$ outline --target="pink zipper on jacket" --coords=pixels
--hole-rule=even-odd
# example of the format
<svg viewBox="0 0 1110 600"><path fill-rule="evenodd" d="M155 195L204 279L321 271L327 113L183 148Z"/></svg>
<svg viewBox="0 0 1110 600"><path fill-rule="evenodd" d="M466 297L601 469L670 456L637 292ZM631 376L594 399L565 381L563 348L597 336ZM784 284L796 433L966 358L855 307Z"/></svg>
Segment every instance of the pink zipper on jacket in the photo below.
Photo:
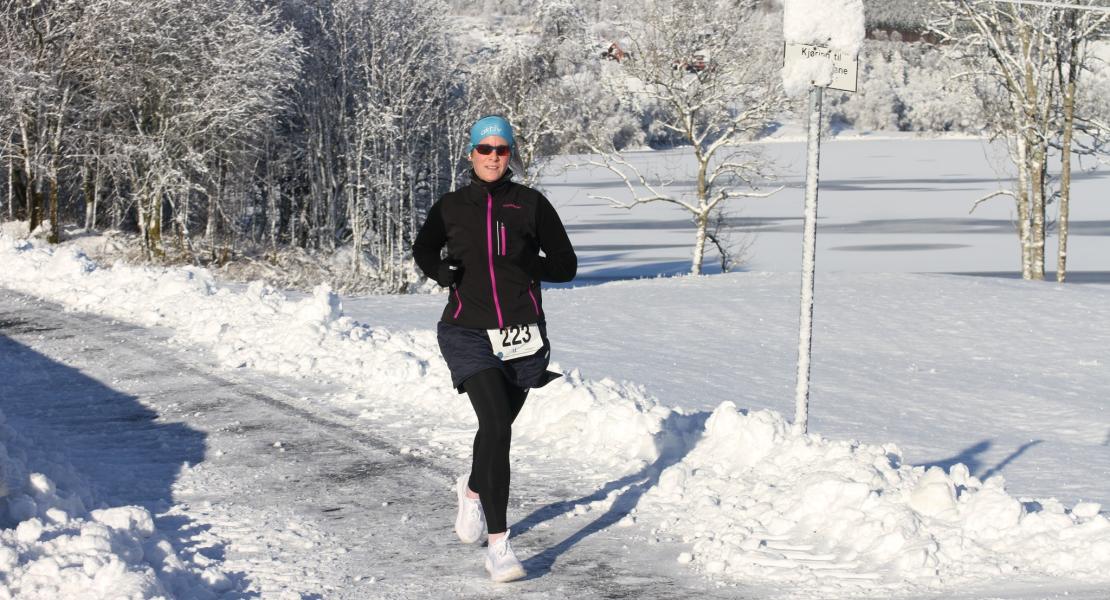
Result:
<svg viewBox="0 0 1110 600"><path fill-rule="evenodd" d="M494 264L494 242L493 219L492 215L493 209L493 201L492 194L487 193L487 243L489 271L491 280L492 295L498 319L498 328L504 328L504 324L498 298Z"/></svg>
<svg viewBox="0 0 1110 600"><path fill-rule="evenodd" d="M458 305L456 310L453 316L453 318L457 320L461 312L463 307L460 295L457 288L452 291L454 291L455 297Z"/></svg>
<svg viewBox="0 0 1110 600"><path fill-rule="evenodd" d="M539 316L540 314L540 310L535 296L532 291L531 286L528 287L528 293L530 297L534 307L536 315Z"/></svg>

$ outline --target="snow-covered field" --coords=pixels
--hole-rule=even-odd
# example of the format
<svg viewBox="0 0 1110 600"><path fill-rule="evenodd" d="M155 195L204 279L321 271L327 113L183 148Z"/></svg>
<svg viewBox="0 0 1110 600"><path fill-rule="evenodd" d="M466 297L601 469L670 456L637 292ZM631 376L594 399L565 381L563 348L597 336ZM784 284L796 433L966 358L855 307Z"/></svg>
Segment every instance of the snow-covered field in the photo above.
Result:
<svg viewBox="0 0 1110 600"><path fill-rule="evenodd" d="M1017 244L1001 199L966 216L970 204L995 185L991 164L978 140L858 140L825 145L810 436L790 433L797 326L800 190L792 184L776 197L743 205L755 238L749 272L698 278L649 279L550 291L545 295L556 362L568 376L532 394L514 430L514 461L533 483L601 490L565 511L569 517L593 515L631 548L651 548L723 585L742 584L744 597L1044 597L1065 592L1096 599L1110 589L1110 522L1101 507L1110 501L1110 416L1106 409L1110 383L1110 285L1066 285L927 273L1012 271ZM309 296L283 293L263 285L223 286L203 270L96 265L72 246L55 249L4 236L0 241L0 286L51 300L69 309L170 330L178 347L207 352L229 370L248 370L338 386L323 403L357 415L365 430L389 434L408 455L458 468L467 456L474 420L468 403L451 389L432 329L443 300L440 296L341 298L322 287ZM40 461L52 451L5 429L5 529L0 534L0 589L18 597L53 597L97 580L132 585L131 597L148 597L198 582L223 582L220 565L175 564L173 553L151 551L161 535L147 519L156 506L87 511L104 500L67 473L64 460ZM681 272L691 236L673 212L655 206L618 213L587 197L616 189L597 173L573 171L545 183L583 257L584 280ZM1110 234L1106 171L1085 175L1073 203L1073 264L1097 283ZM800 157L800 143L782 142L768 148L782 157ZM678 165L677 156L644 154L643 159ZM86 530L119 543L82 541ZM103 555L82 561L84 543Z"/></svg>
<svg viewBox="0 0 1110 600"><path fill-rule="evenodd" d="M1013 173L1003 146L972 138L917 138L909 134L880 134L837 138L822 143L817 265L818 271L976 273L1015 278L1021 269L1013 200L1007 197L989 199L969 214L977 200L1008 185ZM688 272L694 233L687 213L667 204L642 205L630 211L613 207L590 196L612 196L626 201L624 184L600 169L575 169L562 172L558 162L543 187L563 217L582 258L578 282ZM729 212L736 244L752 244L743 270L784 272L800 270L805 161L804 133L786 129L763 147L780 176L765 189L785 186L783 190L765 199L740 199ZM1105 166L1076 174L1073 185L1068 268L1073 281L1110 283L1110 169ZM681 152L647 152L632 154L632 162L645 171L657 173L678 189L691 189L693 160ZM1055 237L1049 237L1047 270L1055 272ZM719 271L715 257L706 256L706 269ZM1048 217L1055 222L1054 206Z"/></svg>

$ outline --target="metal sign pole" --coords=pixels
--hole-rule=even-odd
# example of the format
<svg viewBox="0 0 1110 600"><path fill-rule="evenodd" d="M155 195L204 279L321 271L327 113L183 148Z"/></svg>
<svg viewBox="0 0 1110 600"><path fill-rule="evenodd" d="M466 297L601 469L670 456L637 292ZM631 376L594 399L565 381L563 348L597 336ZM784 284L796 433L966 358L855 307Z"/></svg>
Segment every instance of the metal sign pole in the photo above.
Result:
<svg viewBox="0 0 1110 600"><path fill-rule="evenodd" d="M823 87L813 86L810 91L810 110L808 128L806 188L804 222L802 279L796 396L796 409L793 427L799 433L805 433L808 428L808 410L810 369L811 365L815 270L817 213L820 147L822 115Z"/></svg>
<svg viewBox="0 0 1110 600"><path fill-rule="evenodd" d="M858 55L865 36L864 0L783 0L784 63L782 76L785 91L796 98L809 91L809 101L806 189L804 217L803 255L795 417L792 429L799 434L808 432L809 395L812 352L819 168L823 87L855 92L858 84Z"/></svg>

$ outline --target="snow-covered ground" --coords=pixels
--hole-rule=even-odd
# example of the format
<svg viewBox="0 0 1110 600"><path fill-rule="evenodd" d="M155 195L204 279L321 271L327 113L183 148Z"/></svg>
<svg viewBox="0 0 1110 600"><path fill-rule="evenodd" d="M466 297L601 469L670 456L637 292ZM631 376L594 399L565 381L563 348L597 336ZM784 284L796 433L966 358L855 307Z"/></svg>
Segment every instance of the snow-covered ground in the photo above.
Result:
<svg viewBox="0 0 1110 600"><path fill-rule="evenodd" d="M1110 522L1100 507L1110 501L1110 417L1106 408L1110 382L1110 286L1035 284L1008 279L913 273L1010 271L1017 245L1002 206L982 205L991 227L968 224L967 208L994 180L981 142L970 140L882 140L828 143L825 157L810 435L791 434L786 419L792 400L797 320L796 264L798 241L799 189L744 207L771 221L754 243L750 272L700 278L649 279L546 292L556 362L568 376L531 395L514 431L514 456L525 506L510 509L510 520L539 575L515 589L539 597L603 594L590 587L566 588L558 573L599 559L601 551L581 540L603 536L631 555L650 556L660 574L679 568L725 586L726 597L1050 597L1102 598L1110 587ZM306 297L263 286L223 286L203 270L98 266L74 248L54 248L0 237L0 285L84 312L167 331L176 352L210 357L229 372L268 374L331 390L311 403L315 412L350 415L349 427L395 445L398 453L441 474L445 497L426 501L439 512L405 515L401 523L449 511L448 473L464 467L474 422L468 403L451 389L432 329L444 299L438 295L341 299L323 287ZM30 535L35 527L81 528L103 521L85 508L104 504L133 520L104 525L129 539L157 541L168 511L203 527L208 513L172 500L190 491L177 488L160 505L133 494L134 510L67 473L74 461L61 454L40 471L16 457L4 502L12 528L2 531L4 588L20 597L49 597L50 586L103 574L146 578L136 598L184 585L233 598L250 589L277 597L279 588L254 586L251 568L180 558L182 577L165 575L162 555L121 551L111 573L64 557L75 549L52 534ZM674 214L655 206L615 215L586 196L614 188L600 174L577 171L546 183L583 257L584 274L600 278L681 271L690 236ZM1108 208L1077 193L1073 218L1079 225L1072 257L1077 270L1098 272L1109 254L1089 253L1106 245ZM378 597L441 597L430 571L418 564L379 573ZM50 500L21 513L10 510L47 485L29 473L46 473L58 498L84 498L54 520ZM387 537L381 544L358 544L368 557L394 546L411 553L444 553L443 540L424 550L417 541ZM4 439L9 456L50 454L12 431ZM1081 180L1090 198L1109 186L1102 171ZM196 457L209 472L224 468L213 447ZM299 568L276 553L265 568L290 574ZM769 149L791 157L801 145L784 141ZM956 229L960 248L936 231L939 224ZM458 596L482 596L492 589L462 586ZM676 156L644 154L644 160L678 163ZM256 533L265 537L284 528L260 523ZM323 597L360 597L333 586ZM205 480L189 469L194 492ZM304 585L284 590L311 598ZM437 554L429 563L440 570L447 561Z"/></svg>

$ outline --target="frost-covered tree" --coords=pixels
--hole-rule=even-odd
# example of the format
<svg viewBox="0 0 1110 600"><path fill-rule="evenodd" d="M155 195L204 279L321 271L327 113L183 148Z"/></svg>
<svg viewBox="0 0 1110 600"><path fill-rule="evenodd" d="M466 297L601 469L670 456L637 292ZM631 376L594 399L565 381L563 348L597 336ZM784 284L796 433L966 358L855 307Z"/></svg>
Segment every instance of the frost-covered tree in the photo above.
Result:
<svg viewBox="0 0 1110 600"><path fill-rule="evenodd" d="M424 209L447 183L447 166L455 159L446 127L456 125L465 87L457 77L445 7L437 0L348 0L300 1L214 0L200 4L183 0L89 0L85 2L0 0L0 130L8 213L37 225L54 209L75 221L83 210L85 227L94 228L108 205L112 226L138 230L147 257L218 262L263 242L275 253L281 245L332 252L349 243L354 249L355 278L364 258L376 263L376 274L400 286L406 250Z"/></svg>
<svg viewBox="0 0 1110 600"><path fill-rule="evenodd" d="M38 225L46 206L54 229L51 239L57 239L61 208L67 207L73 216L84 202L86 226L96 225L96 204L106 177L112 178L119 213L132 211L148 255L163 253L161 233L164 222L174 223L180 239L187 243L190 200L199 190L216 156L232 154L234 146L248 144L251 135L264 128L280 93L280 83L296 75L293 38L277 28L272 13L247 0L216 0L198 5L184 0L151 0L139 4L120 0L95 0L87 2L6 2L0 9L1 67L8 76L4 97L9 121L16 123L9 145L22 159L21 169L10 168L9 187L21 187L31 227Z"/></svg>
<svg viewBox="0 0 1110 600"><path fill-rule="evenodd" d="M934 46L929 44L874 40L865 40L859 59L858 89L856 93L838 93L833 90L826 90L829 107L828 114L830 121L843 123L861 131L889 130L902 131L965 131L978 133L986 127L980 103L967 101L975 92L969 80L957 76L965 71L963 67L950 61Z"/></svg>
<svg viewBox="0 0 1110 600"><path fill-rule="evenodd" d="M942 39L947 53L966 66L965 76L972 81L993 133L1007 141L1017 173L1016 188L991 194L1012 196L1015 200L1024 279L1044 280L1048 203L1050 199L1048 165L1053 143L1065 128L1061 123L1061 98L1067 96L1068 78L1080 76L1083 60L1069 66L1082 50L1073 46L1077 38L1087 39L1102 28L1101 15L1093 26L1077 26L1069 22L1072 17L1060 8L1051 5L1003 3L986 0L937 0L934 20L930 26ZM1069 138L1063 153L1070 156L1072 143ZM1068 55L1068 67L1061 62L1062 52Z"/></svg>
<svg viewBox="0 0 1110 600"><path fill-rule="evenodd" d="M931 26L943 39L949 52L968 67L967 76L974 78L978 98L984 103L985 113L992 116L988 124L995 133L1007 141L1018 176L1016 189L1003 192L1016 201L1018 233L1022 254L1022 274L1024 279L1043 279L1046 220L1045 169L1052 124L1054 47L1048 31L1051 24L1051 10L1043 7L1006 4L976 0L940 0L938 4L938 18Z"/></svg>
<svg viewBox="0 0 1110 600"><path fill-rule="evenodd" d="M1106 44L1100 44L1101 51L1088 53L1088 58L1090 67L1086 76L1081 78L1077 88L1076 103L1076 113L1083 116L1077 118L1077 124L1088 137L1091 149L1098 152L1099 159L1105 162L1110 162L1110 94L1105 93L1110 87L1110 54L1105 50Z"/></svg>
<svg viewBox="0 0 1110 600"><path fill-rule="evenodd" d="M0 5L0 42L2 55L0 69L6 82L3 97L9 129L9 195L14 198L17 187L24 201L24 214L32 231L45 219L51 223L50 240L57 241L59 234L59 201L62 190L62 177L77 121L83 113L78 106L83 101L82 92L89 79L88 48L97 38L99 26L108 26L95 17L100 2L78 3L44 0L36 2L10 0Z"/></svg>
<svg viewBox="0 0 1110 600"><path fill-rule="evenodd" d="M670 186L665 174L645 171L617 150L610 135L588 136L588 146L595 157L587 163L607 168L624 180L628 192L626 198L599 197L625 209L652 202L665 202L680 207L690 215L695 234L690 273L701 274L707 242L715 242L720 253L727 256L730 250L711 229L715 216L729 199L766 195L758 186L768 175L766 161L746 143L772 124L784 102L777 65L781 64L781 41L765 33L775 28L756 2L717 2L710 0L681 0L673 3L652 3L639 26L629 26L633 59L621 62L609 84L611 96L653 121L661 137L691 149L696 164L692 191Z"/></svg>
<svg viewBox="0 0 1110 600"><path fill-rule="evenodd" d="M127 181L145 251L152 256L164 253L163 226L171 224L184 250L189 255L191 202L197 197L206 201L206 238L213 235L213 223L228 209L221 201L238 180L233 174L248 169L251 144L271 127L281 93L298 71L294 35L278 29L273 11L257 11L249 0L218 0L200 5L180 0L150 0L139 5L115 1L111 8L112 31L106 33L105 59L111 60L113 87L104 90L112 121L108 151L121 178ZM112 61L111 48L128 48L126 55Z"/></svg>
<svg viewBox="0 0 1110 600"><path fill-rule="evenodd" d="M1072 155L1076 153L1088 153L1099 146L1099 126L1088 127L1097 111L1087 112L1086 106L1077 106L1082 84L1087 84L1087 71L1105 71L1105 64L1089 51L1093 40L1110 38L1110 12L1074 9L1057 11L1055 33L1057 41L1056 62L1056 74L1059 93L1059 151L1061 155L1061 171L1059 188L1057 281L1062 283L1066 280L1070 210ZM1077 119L1081 131L1097 142L1089 147L1076 143L1075 138ZM1091 0L1079 0L1075 7L1100 7ZM1103 97L1109 87L1104 85L1094 88L1102 91Z"/></svg>
<svg viewBox="0 0 1110 600"><path fill-rule="evenodd" d="M448 135L448 127L455 124L463 92L448 37L449 27L445 6L436 0L388 0L372 3L356 0L334 0L306 3L289 0L285 7L286 20L296 26L304 42L304 69L283 119L287 127L282 141L294 150L294 161L281 170L287 174L273 192L282 196L278 214L268 218L281 220L284 239L295 246L332 253L350 247L351 267L345 283L372 277L388 289L402 289L408 279L407 250L425 209L450 183L450 170L461 153L451 149L458 139ZM363 271L363 261L369 262L373 273Z"/></svg>
<svg viewBox="0 0 1110 600"><path fill-rule="evenodd" d="M581 42L584 34L588 31L585 16L579 3L569 0L540 0L536 12L536 27L541 31L544 41L558 43L568 40Z"/></svg>
<svg viewBox="0 0 1110 600"><path fill-rule="evenodd" d="M877 29L919 31L924 29L927 23L928 11L927 3L920 0L864 0L864 4L867 27L871 29Z"/></svg>
<svg viewBox="0 0 1110 600"><path fill-rule="evenodd" d="M366 213L350 215L350 220L360 231L354 238L358 247L362 218L371 233L374 253L387 268L395 285L402 285L401 269L414 238L422 210L429 206L444 186L443 167L450 158L444 150L444 121L453 99L450 80L456 64L447 58L446 25L440 3L431 1L410 0L403 6L376 10L368 14L363 26L364 35L358 46L358 62L361 71L354 123L357 132L354 201ZM422 14L418 20L407 17L402 9Z"/></svg>

